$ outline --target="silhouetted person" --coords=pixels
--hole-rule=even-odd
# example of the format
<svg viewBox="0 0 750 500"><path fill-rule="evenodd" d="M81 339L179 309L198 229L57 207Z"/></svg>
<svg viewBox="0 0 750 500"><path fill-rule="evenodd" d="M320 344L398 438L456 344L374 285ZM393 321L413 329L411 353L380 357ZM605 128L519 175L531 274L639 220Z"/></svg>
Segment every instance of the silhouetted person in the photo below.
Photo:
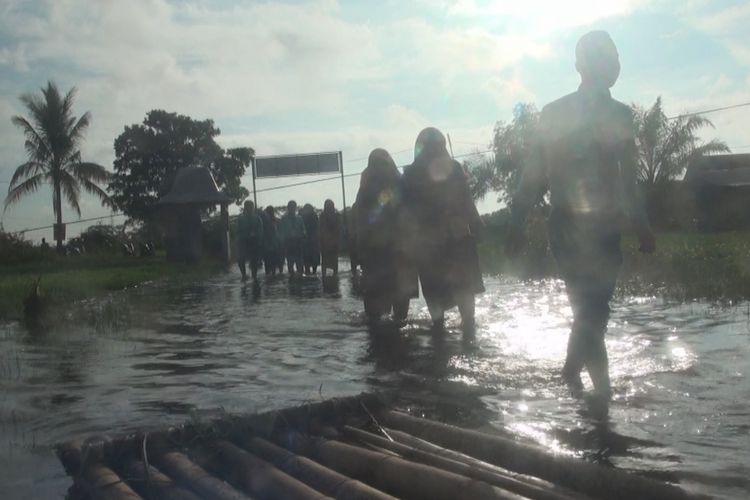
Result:
<svg viewBox="0 0 750 500"><path fill-rule="evenodd" d="M410 294L413 290L399 286L399 280L403 266L402 241L398 223L398 215L400 207L400 174L393 160L385 149L375 149L369 154L368 165L361 175L360 185L355 204L357 208L354 213L356 232L356 249L362 269L361 290L364 300L365 312L370 320L376 320L393 310L394 319L400 322L405 320L408 313Z"/></svg>
<svg viewBox="0 0 750 500"><path fill-rule="evenodd" d="M257 272L262 254L264 229L262 220L256 211L253 202L245 201L243 213L238 216L237 229L237 260L243 280L247 279L246 270L246 262L250 264L251 275L253 279L257 279Z"/></svg>
<svg viewBox="0 0 750 500"><path fill-rule="evenodd" d="M632 114L628 106L613 99L609 92L620 74L619 54L609 35L603 31L593 31L583 36L576 46L576 67L582 78L577 91L547 105L541 112L539 142L524 170L518 190L513 199L511 225L506 249L510 255L517 254L522 244L522 227L529 211L549 189L551 209L548 226L550 245L565 283L574 318L562 377L573 387L582 388L580 373L585 366L591 376L597 393L608 396L610 392L608 361L604 337L610 312L609 306L622 260L620 244L622 219L624 215L629 218L639 238L641 252L654 252L655 242L643 206L636 193L637 154Z"/></svg>
<svg viewBox="0 0 750 500"><path fill-rule="evenodd" d="M311 204L305 204L302 209L300 214L304 223L305 229L305 235L303 247L303 261L305 274L310 275L317 273L317 269L320 264L319 227L319 218L315 210Z"/></svg>
<svg viewBox="0 0 750 500"><path fill-rule="evenodd" d="M40 246L40 249L43 254L47 254L49 251L50 246L49 245L46 240L46 238L42 238Z"/></svg>
<svg viewBox="0 0 750 500"><path fill-rule="evenodd" d="M484 291L477 250L477 242L482 224L470 194L466 176L462 166L449 156L444 135L436 128L427 128L420 132L416 141L414 163L405 169L402 181L405 211L402 222L407 228L404 235L409 253L418 274L434 327L439 330L443 328L445 311L458 304L465 332L472 332L474 327L474 295ZM411 286L417 287L413 280Z"/></svg>
<svg viewBox="0 0 750 500"><path fill-rule="evenodd" d="M276 217L274 207L270 205L265 208L263 215L263 256L265 271L266 275L275 275L278 270L279 273L283 272L283 253L282 244L278 232L278 227L279 221Z"/></svg>
<svg viewBox="0 0 750 500"><path fill-rule="evenodd" d="M296 273L302 276L303 270L303 246L305 235L305 227L302 219L297 213L297 206L296 202L292 200L287 204L287 213L281 219L279 225L279 235L281 239L286 257L288 270L291 278Z"/></svg>
<svg viewBox="0 0 750 500"><path fill-rule="evenodd" d="M320 225L319 232L322 276L326 275L326 269L332 269L334 277L338 275L338 265L339 245L341 234L341 216L335 208L334 202L328 198L324 203L324 208L320 218Z"/></svg>

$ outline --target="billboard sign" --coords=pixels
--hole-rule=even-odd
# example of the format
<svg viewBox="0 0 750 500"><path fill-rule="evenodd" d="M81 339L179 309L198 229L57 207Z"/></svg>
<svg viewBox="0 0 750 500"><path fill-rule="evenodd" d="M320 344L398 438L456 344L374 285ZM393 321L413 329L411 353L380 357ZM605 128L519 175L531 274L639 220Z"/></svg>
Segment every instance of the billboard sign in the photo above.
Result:
<svg viewBox="0 0 750 500"><path fill-rule="evenodd" d="M291 176L305 175L327 173L336 173L340 172L340 152L326 152L320 153L268 156L255 158L255 178Z"/></svg>

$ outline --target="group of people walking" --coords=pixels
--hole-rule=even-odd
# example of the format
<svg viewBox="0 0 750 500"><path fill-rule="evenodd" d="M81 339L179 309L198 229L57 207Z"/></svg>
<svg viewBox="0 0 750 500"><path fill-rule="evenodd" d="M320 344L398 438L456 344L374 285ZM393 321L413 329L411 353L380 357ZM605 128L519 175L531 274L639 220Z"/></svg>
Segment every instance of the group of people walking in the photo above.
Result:
<svg viewBox="0 0 750 500"><path fill-rule="evenodd" d="M537 136L523 170L521 180L511 202L511 221L505 250L511 257L520 251L523 241L523 225L530 210L549 192L549 240L572 307L573 321L562 376L572 387L582 387L580 373L586 368L598 393L610 394L609 364L604 339L610 312L610 304L622 260L620 244L622 222L627 220L639 239L641 252L652 253L656 245L636 186L637 156L633 119L629 107L611 98L610 91L620 73L619 54L608 33L596 30L581 37L576 47L576 68L581 77L580 89L543 107ZM482 224L469 191L466 172L448 153L443 133L434 128L425 128L417 137L413 161L401 174L387 151L377 148L370 153L352 212L351 251L362 268L361 288L366 314L374 320L391 312L398 322L406 319L410 299L417 296L420 282L434 327L442 330L445 311L458 305L465 332L474 328L474 296L484 290L476 245L482 233ZM291 269L292 262L305 262L306 236L315 230L313 241L322 251L339 238L323 237L323 220L310 224L295 214L296 206L290 201L288 211L279 224L279 235ZM323 213L339 224L332 201Z"/></svg>
<svg viewBox="0 0 750 500"><path fill-rule="evenodd" d="M282 274L285 262L290 276L314 275L320 266L324 276L329 268L335 277L338 273L338 258L341 229L341 217L331 199L325 201L323 211L319 217L312 205L306 203L298 214L295 200L288 201L286 213L280 218L277 217L275 208L269 205L262 211L258 211L253 202L248 201L244 203L243 212L239 215L237 225L237 260L243 280L247 279L247 268L249 264L252 279L256 279L259 267L263 264L266 275Z"/></svg>

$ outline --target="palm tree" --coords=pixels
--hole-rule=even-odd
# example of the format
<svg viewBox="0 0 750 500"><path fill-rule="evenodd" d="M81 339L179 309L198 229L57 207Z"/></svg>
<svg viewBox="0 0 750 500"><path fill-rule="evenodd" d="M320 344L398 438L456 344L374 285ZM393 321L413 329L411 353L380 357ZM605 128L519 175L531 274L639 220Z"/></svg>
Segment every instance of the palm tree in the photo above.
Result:
<svg viewBox="0 0 750 500"><path fill-rule="evenodd" d="M695 159L701 156L729 152L728 146L722 141L715 139L703 143L697 136L697 132L704 127L713 127L713 122L699 115L688 115L670 119L664 114L660 96L653 105L648 110L634 105L633 110L637 138L639 142L639 180L650 189L656 189L683 174L689 164Z"/></svg>
<svg viewBox="0 0 750 500"><path fill-rule="evenodd" d="M79 146L90 123L90 113L86 112L78 118L72 115L72 107L76 89L72 88L63 98L54 82L49 81L46 88L41 89L42 95L23 94L20 98L30 117L13 116L11 122L23 130L28 161L17 167L11 179L4 205L4 211L25 196L38 190L42 184L52 185L54 217L58 227L62 227L62 196L80 217L81 213L79 204L81 188L97 197L106 205L111 205L107 193L97 185L109 180L109 172L99 164L82 161ZM62 250L63 240L59 234L56 238L58 251Z"/></svg>
<svg viewBox="0 0 750 500"><path fill-rule="evenodd" d="M710 120L700 115L686 115L670 119L664 114L661 97L658 97L653 105L647 109L632 105L638 145L639 162L638 177L643 187L647 210L652 223L661 226L669 227L674 221L676 214L682 204L679 200L679 189L675 184L692 162L700 156L729 152L728 146L722 141L715 139L708 141L703 141L696 135L700 129L714 126Z"/></svg>

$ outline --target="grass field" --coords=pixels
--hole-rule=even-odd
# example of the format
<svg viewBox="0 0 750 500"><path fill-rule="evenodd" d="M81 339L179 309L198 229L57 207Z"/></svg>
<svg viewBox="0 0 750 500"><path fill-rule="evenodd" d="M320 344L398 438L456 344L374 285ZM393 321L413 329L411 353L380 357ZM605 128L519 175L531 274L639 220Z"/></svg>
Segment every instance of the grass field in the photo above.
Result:
<svg viewBox="0 0 750 500"><path fill-rule="evenodd" d="M657 233L657 251L651 255L645 255L638 252L635 238L626 237L623 244L625 258L620 281L620 292L654 295L664 295L672 298L686 300L701 298L713 300L750 300L750 232L728 232L715 234L693 233ZM501 231L490 231L480 245L480 256L484 270L494 274L508 274L525 278L549 277L555 275L555 263L548 251L545 233L537 228L532 228L527 249L519 258L509 261L503 253L504 236Z"/></svg>
<svg viewBox="0 0 750 500"><path fill-rule="evenodd" d="M51 304L58 306L106 292L124 289L151 281L165 279L193 280L206 276L218 269L213 265L191 266L166 262L162 255L149 258L139 258L119 256L102 256L86 255L66 258L51 256L44 261L32 264L26 264L9 267L0 266L0 319L20 319L23 315L23 300L30 292L37 278L41 276L41 287L44 298Z"/></svg>
<svg viewBox="0 0 750 500"><path fill-rule="evenodd" d="M729 232L716 234L688 233L662 233L657 235L657 252L652 255L639 254L635 239L626 238L623 245L625 256L618 292L645 295L659 295L681 300L701 298L721 301L750 299L750 232ZM205 277L219 269L217 265L188 266L166 262L163 256L148 258L89 255L63 258L51 255L46 260L34 263L0 267L0 319L20 319L23 315L23 300L30 292L37 277L42 276L41 286L46 301L54 305L63 305L99 294L124 289L148 282L163 279L189 281ZM480 246L480 257L484 273L510 275L527 279L555 276L556 266L549 252L543 227L531 227L528 247L522 256L511 261L503 255L504 233L498 230L488 230Z"/></svg>

